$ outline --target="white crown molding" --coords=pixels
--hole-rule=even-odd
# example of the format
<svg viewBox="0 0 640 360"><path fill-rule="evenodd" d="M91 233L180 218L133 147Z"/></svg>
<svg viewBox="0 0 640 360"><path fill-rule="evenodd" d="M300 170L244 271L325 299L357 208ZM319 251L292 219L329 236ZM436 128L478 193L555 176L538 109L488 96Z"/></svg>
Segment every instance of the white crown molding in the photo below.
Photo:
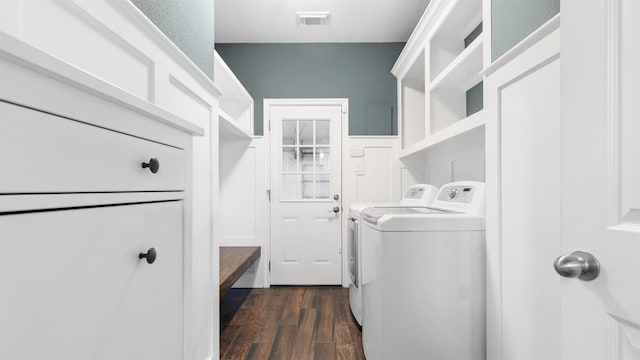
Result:
<svg viewBox="0 0 640 360"><path fill-rule="evenodd" d="M410 37L393 67L391 73L398 78L403 78L420 52L424 49L427 38L431 30L441 17L453 0L449 0L437 1L435 0L430 2L427 8Z"/></svg>

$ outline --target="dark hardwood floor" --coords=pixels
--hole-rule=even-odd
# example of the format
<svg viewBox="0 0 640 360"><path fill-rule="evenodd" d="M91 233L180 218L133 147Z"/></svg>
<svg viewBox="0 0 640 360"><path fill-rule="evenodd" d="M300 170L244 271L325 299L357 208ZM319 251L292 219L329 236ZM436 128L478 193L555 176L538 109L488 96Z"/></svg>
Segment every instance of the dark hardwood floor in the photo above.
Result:
<svg viewBox="0 0 640 360"><path fill-rule="evenodd" d="M360 329L349 311L348 290L340 287L273 287L265 289L231 289L221 300L220 359L293 359L297 360L310 359L364 359Z"/></svg>

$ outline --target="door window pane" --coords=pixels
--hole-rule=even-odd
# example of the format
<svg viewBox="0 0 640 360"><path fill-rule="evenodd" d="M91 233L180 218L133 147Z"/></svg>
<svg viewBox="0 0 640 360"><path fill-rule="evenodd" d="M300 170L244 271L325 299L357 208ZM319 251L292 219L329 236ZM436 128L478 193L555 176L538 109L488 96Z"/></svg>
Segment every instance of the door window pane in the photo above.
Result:
<svg viewBox="0 0 640 360"><path fill-rule="evenodd" d="M298 128L300 145L313 146L314 144L314 120L300 120L299 123L299 130Z"/></svg>
<svg viewBox="0 0 640 360"><path fill-rule="evenodd" d="M282 145L297 145L297 120L282 120Z"/></svg>
<svg viewBox="0 0 640 360"><path fill-rule="evenodd" d="M299 160L298 147L282 147L282 172L299 172L300 170L298 165L299 163L298 158Z"/></svg>
<svg viewBox="0 0 640 360"><path fill-rule="evenodd" d="M316 145L330 145L330 120L315 120L316 141Z"/></svg>
<svg viewBox="0 0 640 360"><path fill-rule="evenodd" d="M315 172L330 172L330 147L316 147L316 153Z"/></svg>
<svg viewBox="0 0 640 360"><path fill-rule="evenodd" d="M305 172L314 172L314 147L299 147L300 155L300 161L301 167L300 171Z"/></svg>
<svg viewBox="0 0 640 360"><path fill-rule="evenodd" d="M314 199L330 199L330 174L315 174L314 193Z"/></svg>
<svg viewBox="0 0 640 360"><path fill-rule="evenodd" d="M331 185L330 150L330 121L326 120L282 120L282 136L281 157L282 161L281 168L281 200L285 201L306 200L326 200L330 198Z"/></svg>
<svg viewBox="0 0 640 360"><path fill-rule="evenodd" d="M314 199L314 193L315 195L314 186L314 179L315 175L313 174L303 174L302 191L303 199Z"/></svg>

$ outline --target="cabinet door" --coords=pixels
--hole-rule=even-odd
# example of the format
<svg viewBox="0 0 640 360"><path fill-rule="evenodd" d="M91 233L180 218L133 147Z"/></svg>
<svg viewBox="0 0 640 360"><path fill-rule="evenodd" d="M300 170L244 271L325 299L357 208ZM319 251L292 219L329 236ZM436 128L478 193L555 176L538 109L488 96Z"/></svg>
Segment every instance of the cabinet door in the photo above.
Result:
<svg viewBox="0 0 640 360"><path fill-rule="evenodd" d="M0 216L0 359L131 359L142 360L181 359L183 355L183 207L182 200L142 204L53 211ZM157 251L157 259L151 264L138 256L153 247Z"/></svg>

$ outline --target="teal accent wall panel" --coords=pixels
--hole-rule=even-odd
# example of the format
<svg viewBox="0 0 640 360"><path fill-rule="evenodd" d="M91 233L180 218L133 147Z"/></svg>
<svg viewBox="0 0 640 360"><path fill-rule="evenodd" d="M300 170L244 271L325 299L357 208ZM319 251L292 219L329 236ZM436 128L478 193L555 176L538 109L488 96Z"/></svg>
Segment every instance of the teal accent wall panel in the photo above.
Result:
<svg viewBox="0 0 640 360"><path fill-rule="evenodd" d="M491 45L492 61L498 58L554 16L560 12L560 0L491 0L491 21L492 33Z"/></svg>
<svg viewBox="0 0 640 360"><path fill-rule="evenodd" d="M466 91L466 115L469 116L483 109L483 82L481 82Z"/></svg>
<svg viewBox="0 0 640 360"><path fill-rule="evenodd" d="M313 44L216 44L216 50L253 97L255 105L255 135L263 135L263 98L349 98L349 135L397 135L396 101L396 79L390 72L405 43L315 43ZM390 110L391 122L390 126L384 123L384 114L374 109L370 118L369 105L386 105Z"/></svg>
<svg viewBox="0 0 640 360"><path fill-rule="evenodd" d="M388 135L393 134L393 107L390 105L383 105L373 104L368 106L367 131L367 135Z"/></svg>
<svg viewBox="0 0 640 360"><path fill-rule="evenodd" d="M214 0L130 0L137 7L184 53L211 79L213 79L214 63Z"/></svg>
<svg viewBox="0 0 640 360"><path fill-rule="evenodd" d="M482 28L483 24L482 21L477 27L472 30L470 34L464 39L464 46L465 48L469 46L482 32Z"/></svg>

